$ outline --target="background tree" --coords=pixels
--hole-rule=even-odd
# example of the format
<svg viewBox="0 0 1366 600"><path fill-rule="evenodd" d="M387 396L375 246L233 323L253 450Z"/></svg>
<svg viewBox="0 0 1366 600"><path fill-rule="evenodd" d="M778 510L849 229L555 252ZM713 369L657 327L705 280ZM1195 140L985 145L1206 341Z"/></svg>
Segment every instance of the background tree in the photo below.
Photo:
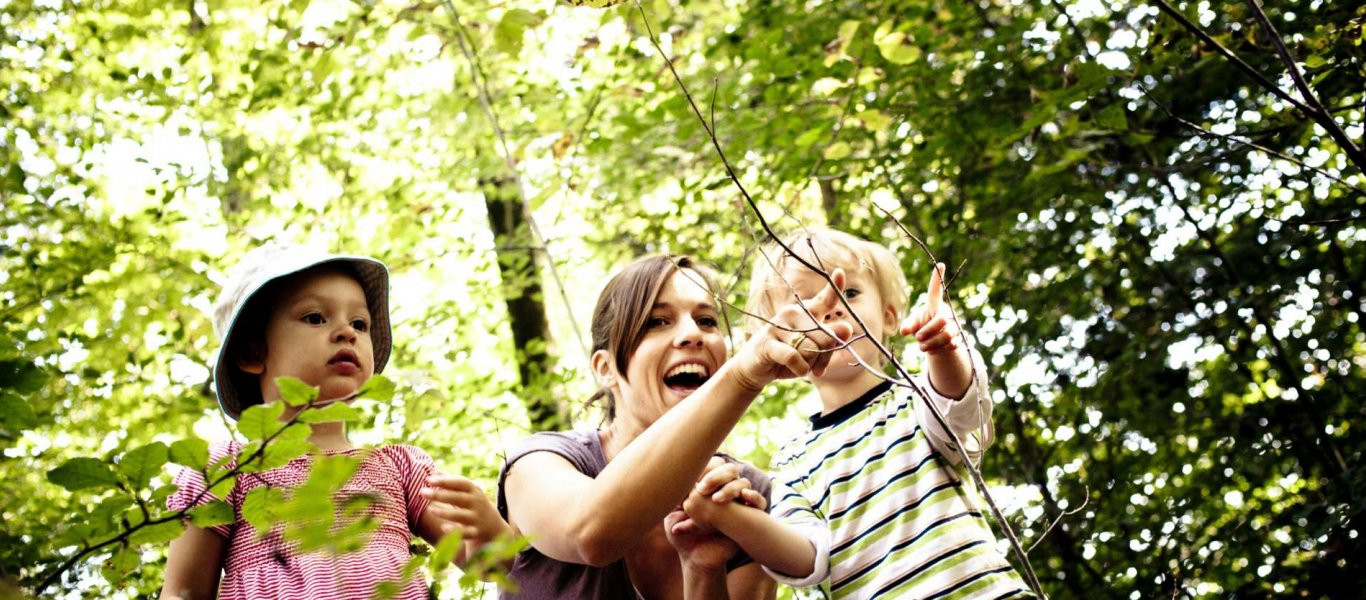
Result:
<svg viewBox="0 0 1366 600"><path fill-rule="evenodd" d="M1362 585L1362 453L1363 339L1362 124L1366 9L1358 2L996 2L732 3L646 1L660 43L718 131L718 140L767 218L784 228L829 222L896 247L914 286L932 262L906 235L915 234L954 272L949 291L991 362L1000 441L985 470L1053 597L1358 596ZM151 442L227 435L206 381L215 346L204 314L226 267L261 239L299 240L383 257L394 269L395 399L361 407L363 440L396 439L426 447L444 467L491 480L501 447L547 421L527 413L539 403L580 425L596 422L572 402L589 394L578 330L606 273L641 251L693 252L741 283L760 232L630 5L595 11L542 2L480 3L211 2L98 5L10 0L0 12L0 283L0 469L11 492L0 500L0 575L29 587L53 570L124 492L109 487L67 492L45 474L75 457L112 462ZM772 388L730 438L732 450L761 464L813 406L801 385ZM149 541L136 563L81 566L64 584L72 595L148 594L159 586L162 547ZM518 337L509 305L543 283L551 385L528 376L537 347ZM497 202L523 204L543 238L496 237ZM523 193L488 194L488 184L519 177ZM526 246L544 251L543 263L505 253Z"/></svg>

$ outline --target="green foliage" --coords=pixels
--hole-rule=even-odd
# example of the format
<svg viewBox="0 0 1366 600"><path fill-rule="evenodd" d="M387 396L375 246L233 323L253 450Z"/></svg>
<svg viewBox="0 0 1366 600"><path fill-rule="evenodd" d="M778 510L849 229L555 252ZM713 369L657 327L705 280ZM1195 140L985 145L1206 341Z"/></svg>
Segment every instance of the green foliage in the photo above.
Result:
<svg viewBox="0 0 1366 600"><path fill-rule="evenodd" d="M596 292L612 269L642 252L689 252L714 263L737 304L761 234L629 6L601 11L523 2L458 4L460 23L440 4L342 3L330 15L319 3L49 4L11 0L0 21L0 439L1 578L33 590L78 552L89 552L49 586L93 597L154 595L160 586L162 543L184 523L222 523L223 504L179 516L161 509L171 489L166 461L204 472L221 499L242 473L282 465L308 453L307 421L288 425L277 418L316 393L284 382L285 402L247 409L237 427L251 461L210 466L206 440L231 436L209 381L218 346L206 313L235 258L265 240L299 241L383 258L393 273L394 354L386 371L401 385L375 377L354 409L326 407L360 438L419 444L444 468L492 485L503 449L529 430L525 387L562 404L577 425L597 425L593 414L571 409L592 392L581 341ZM932 263L898 226L918 236L955 274L948 291L991 363L999 439L985 466L990 483L1015 490L1007 509L1052 597L1343 596L1363 588L1360 399L1364 395L1362 167L1305 115L1270 93L1171 17L1142 4L944 3L881 0L864 3L643 3L657 34L709 119L740 178L778 228L826 223L890 243L915 286ZM1328 109L1361 144L1364 12L1358 2L1261 2ZM514 265L539 267L551 339L514 347L506 302L534 281L504 276L481 196L488 180L509 177L509 157L544 235ZM1220 1L1174 7L1274 82L1289 78L1247 2ZM809 389L794 383L767 389L728 443L760 465L800 422ZM334 542L298 523L297 538L336 552L355 546L367 527L340 507L310 506L346 532ZM252 524L288 527L283 496L253 499ZM483 115L474 67L459 50L465 35L511 155ZM447 597L474 587L464 579L442 589L446 560L423 564ZM555 368L518 372L542 348Z"/></svg>

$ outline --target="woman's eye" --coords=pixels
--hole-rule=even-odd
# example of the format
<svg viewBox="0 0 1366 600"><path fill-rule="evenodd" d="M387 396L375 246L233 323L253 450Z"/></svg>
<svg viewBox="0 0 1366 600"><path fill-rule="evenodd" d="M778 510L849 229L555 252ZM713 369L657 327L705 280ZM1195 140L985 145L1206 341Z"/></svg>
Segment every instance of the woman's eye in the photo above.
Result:
<svg viewBox="0 0 1366 600"><path fill-rule="evenodd" d="M705 316L697 319L696 321L699 326L711 328L718 327L719 323L718 318L709 316Z"/></svg>
<svg viewBox="0 0 1366 600"><path fill-rule="evenodd" d="M667 325L667 320L661 317L652 317L646 320L645 326L646 330L653 329Z"/></svg>
<svg viewBox="0 0 1366 600"><path fill-rule="evenodd" d="M312 325L320 325L326 322L321 313L309 313L304 315L301 320L306 323Z"/></svg>
<svg viewBox="0 0 1366 600"><path fill-rule="evenodd" d="M360 319L356 319L351 322L351 327L359 332L363 332L367 331L368 327L368 323L365 321Z"/></svg>

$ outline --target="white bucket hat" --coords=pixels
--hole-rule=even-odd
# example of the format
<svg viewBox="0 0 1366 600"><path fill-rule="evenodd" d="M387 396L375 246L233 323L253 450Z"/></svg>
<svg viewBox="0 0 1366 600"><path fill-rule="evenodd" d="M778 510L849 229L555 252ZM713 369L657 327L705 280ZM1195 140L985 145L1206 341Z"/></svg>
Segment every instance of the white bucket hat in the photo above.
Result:
<svg viewBox="0 0 1366 600"><path fill-rule="evenodd" d="M232 273L231 279L224 287L214 308L212 319L215 331L221 342L214 372L217 396L221 409L236 421L243 409L262 402L258 387L241 386L234 378L235 358L230 351L234 334L240 329L238 319L247 303L269 283L323 264L339 263L352 268L365 294L372 320L370 330L374 361L374 373L381 373L391 353L391 330L388 306L388 270L382 262L368 257L335 255L293 244L269 244L250 251Z"/></svg>

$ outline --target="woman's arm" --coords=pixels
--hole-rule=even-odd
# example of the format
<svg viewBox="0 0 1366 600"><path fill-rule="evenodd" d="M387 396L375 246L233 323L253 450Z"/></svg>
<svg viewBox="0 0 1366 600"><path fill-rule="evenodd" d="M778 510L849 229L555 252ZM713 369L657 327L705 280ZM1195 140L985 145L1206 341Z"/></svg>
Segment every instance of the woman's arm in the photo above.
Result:
<svg viewBox="0 0 1366 600"><path fill-rule="evenodd" d="M700 388L663 415L619 452L595 479L581 474L567 460L547 451L528 454L510 465L504 482L510 524L531 539L537 549L553 559L599 566L618 560L685 497L705 465L761 389L776 378L801 376L822 365L831 355L814 347L833 348L838 341L821 329L812 329L810 317L798 306L788 306L775 317L776 322L795 324L816 344L804 344L800 352L786 343L794 334L771 325L752 338ZM829 287L807 305L812 313L823 314L836 306L838 290ZM842 324L838 336L847 338L850 330Z"/></svg>
<svg viewBox="0 0 1366 600"><path fill-rule="evenodd" d="M730 572L727 576L727 583L730 600L772 600L776 595L776 582L766 574L758 563L749 563Z"/></svg>
<svg viewBox="0 0 1366 600"><path fill-rule="evenodd" d="M226 546L226 539L210 530L188 525L183 533L169 545L161 598L189 600L203 598L216 598Z"/></svg>

